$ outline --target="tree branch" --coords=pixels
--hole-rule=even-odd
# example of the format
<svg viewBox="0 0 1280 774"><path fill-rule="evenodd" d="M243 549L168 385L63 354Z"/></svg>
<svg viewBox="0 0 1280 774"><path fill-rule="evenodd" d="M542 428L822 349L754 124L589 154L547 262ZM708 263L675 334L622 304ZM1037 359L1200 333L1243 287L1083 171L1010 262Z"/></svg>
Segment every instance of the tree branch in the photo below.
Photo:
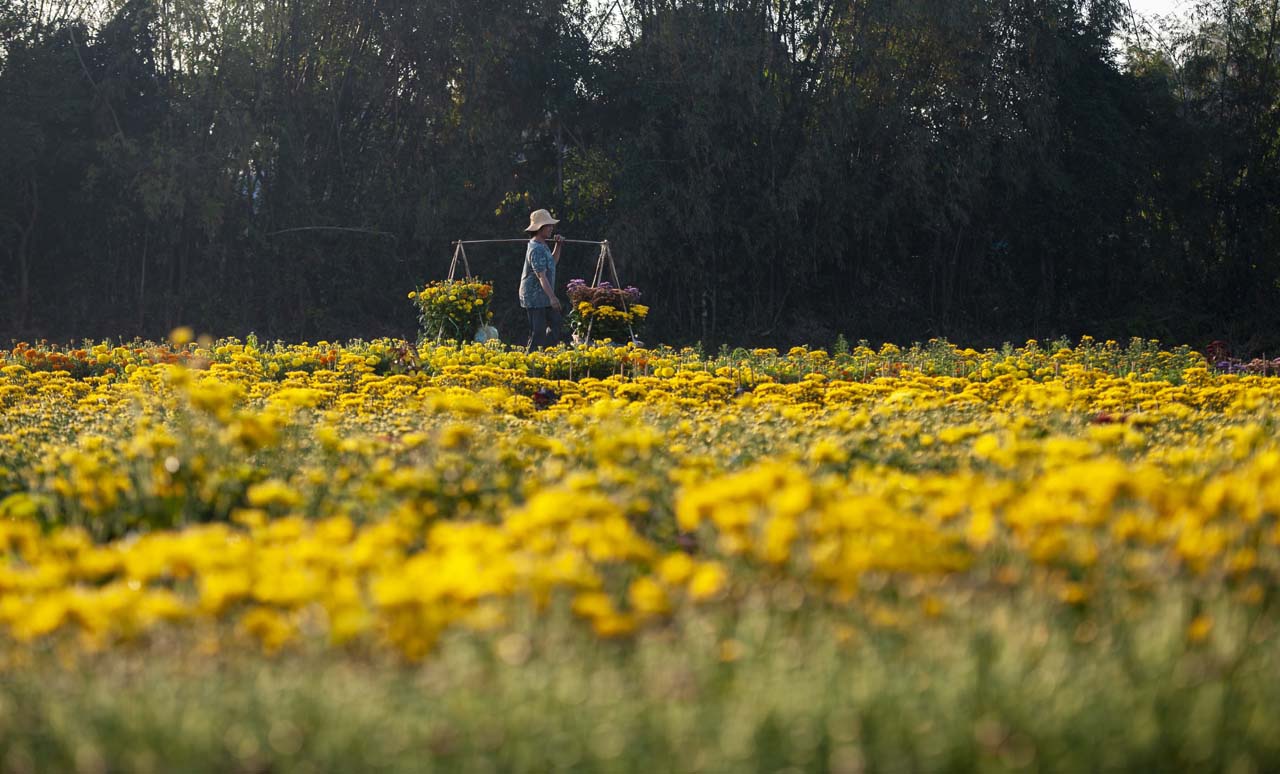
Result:
<svg viewBox="0 0 1280 774"><path fill-rule="evenodd" d="M110 102L102 93L98 85L94 80L80 51L79 45L75 38L74 26L69 25L67 29L72 45L85 76L98 96L107 107L115 125L118 136L123 140L125 136L117 114Z"/></svg>

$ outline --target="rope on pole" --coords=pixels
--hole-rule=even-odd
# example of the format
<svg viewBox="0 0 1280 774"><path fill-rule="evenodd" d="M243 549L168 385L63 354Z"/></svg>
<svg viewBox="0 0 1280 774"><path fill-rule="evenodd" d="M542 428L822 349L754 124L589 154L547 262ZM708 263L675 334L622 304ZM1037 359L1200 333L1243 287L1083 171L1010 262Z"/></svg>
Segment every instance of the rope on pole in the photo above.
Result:
<svg viewBox="0 0 1280 774"><path fill-rule="evenodd" d="M456 246L450 266L447 281L454 282L456 271L461 260L466 279L471 279L473 276L469 265L469 261L464 250L463 243L460 241L454 243ZM436 337L437 345L443 337L444 329L443 321ZM460 331L455 323L449 322L453 325L460 341ZM483 325L483 319L481 318L481 325Z"/></svg>
<svg viewBox="0 0 1280 774"><path fill-rule="evenodd" d="M630 309L626 299L626 295L620 281L610 246L607 240L598 243L601 248L591 286L593 288L599 287L606 267L610 270L615 290L619 292L619 299L622 305L624 314L627 315L627 325L630 338L633 343L638 341L630 319ZM594 322L594 315L588 323L585 340L588 345L591 341L591 334Z"/></svg>

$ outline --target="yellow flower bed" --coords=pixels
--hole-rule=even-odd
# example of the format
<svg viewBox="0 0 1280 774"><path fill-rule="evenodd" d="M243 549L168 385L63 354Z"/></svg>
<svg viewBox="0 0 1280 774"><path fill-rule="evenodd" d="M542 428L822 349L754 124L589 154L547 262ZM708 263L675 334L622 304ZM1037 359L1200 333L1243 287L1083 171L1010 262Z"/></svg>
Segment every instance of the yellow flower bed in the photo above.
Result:
<svg viewBox="0 0 1280 774"><path fill-rule="evenodd" d="M307 643L391 650L411 659L426 657L444 632L499 629L558 609L583 621L583 630L608 639L669 625L695 610L737 611L759 604L844 610L858 626L903 627L1017 588L1065 611L1105 607L1175 583L1194 599L1228 596L1253 606L1274 597L1280 565L1280 448L1274 433L1280 378L1214 374L1191 352L1091 344L978 352L936 343L928 349L741 351L707 359L692 351L590 348L532 353L475 345L414 347L402 342L266 346L229 340L58 351L57 368L42 369L52 350L22 346L4 355L0 388L0 637L16 648L63 640L94 650L171 631L274 651ZM1213 638L1213 621L1200 615L1187 630L1193 643Z"/></svg>

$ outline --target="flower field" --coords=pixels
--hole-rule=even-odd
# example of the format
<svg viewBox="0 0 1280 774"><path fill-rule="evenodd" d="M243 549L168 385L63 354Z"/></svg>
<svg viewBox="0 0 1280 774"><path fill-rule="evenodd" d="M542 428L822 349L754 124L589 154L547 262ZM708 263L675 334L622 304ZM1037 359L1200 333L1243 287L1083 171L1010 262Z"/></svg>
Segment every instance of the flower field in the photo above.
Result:
<svg viewBox="0 0 1280 774"><path fill-rule="evenodd" d="M17 345L0 357L0 769L9 771L698 770L1274 770L1280 763L1280 673L1276 602L1280 571L1280 378L1220 370L1190 349L1085 340L977 351L937 341L913 347L703 351L598 347L541 351L385 341L288 345L191 339L184 330L164 344Z"/></svg>

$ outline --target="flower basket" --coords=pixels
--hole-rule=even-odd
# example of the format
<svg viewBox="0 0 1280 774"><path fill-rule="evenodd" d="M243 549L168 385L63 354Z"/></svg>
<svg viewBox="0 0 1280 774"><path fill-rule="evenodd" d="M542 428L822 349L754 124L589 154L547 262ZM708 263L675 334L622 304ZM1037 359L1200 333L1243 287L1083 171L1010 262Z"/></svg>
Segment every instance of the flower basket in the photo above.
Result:
<svg viewBox="0 0 1280 774"><path fill-rule="evenodd" d="M571 307L567 310L566 321L578 341L610 339L622 343L632 340L632 336L639 338L646 322L649 308L639 302L642 293L635 287L615 288L606 282L594 287L587 285L582 279L575 279L568 282L567 292Z"/></svg>
<svg viewBox="0 0 1280 774"><path fill-rule="evenodd" d="M419 317L423 338L439 337L461 341L472 341L479 330L493 318L490 304L493 294L492 284L477 278L466 279L438 281L409 293L409 297L419 309Z"/></svg>

